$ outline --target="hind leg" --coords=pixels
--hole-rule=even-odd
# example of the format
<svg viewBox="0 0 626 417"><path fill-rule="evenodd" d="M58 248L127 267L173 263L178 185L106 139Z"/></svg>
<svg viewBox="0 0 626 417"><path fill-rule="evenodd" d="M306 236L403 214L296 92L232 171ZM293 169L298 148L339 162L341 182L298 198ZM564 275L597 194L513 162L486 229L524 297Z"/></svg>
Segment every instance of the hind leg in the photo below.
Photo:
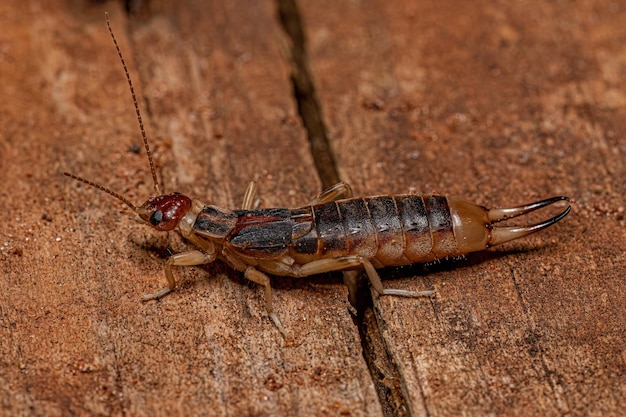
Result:
<svg viewBox="0 0 626 417"><path fill-rule="evenodd" d="M347 183L339 182L320 194L308 204L313 205L326 203L331 201L335 201L342 198L351 198L353 194L351 187Z"/></svg>
<svg viewBox="0 0 626 417"><path fill-rule="evenodd" d="M322 259L310 262L300 266L296 265L292 266L292 273L294 276L301 277L334 271L340 271L358 268L364 269L374 290L380 295L392 295L408 297L417 297L430 295L435 291L427 290L418 292L414 291L397 289L385 289L382 284L380 277L376 270L369 260L357 255L334 258Z"/></svg>

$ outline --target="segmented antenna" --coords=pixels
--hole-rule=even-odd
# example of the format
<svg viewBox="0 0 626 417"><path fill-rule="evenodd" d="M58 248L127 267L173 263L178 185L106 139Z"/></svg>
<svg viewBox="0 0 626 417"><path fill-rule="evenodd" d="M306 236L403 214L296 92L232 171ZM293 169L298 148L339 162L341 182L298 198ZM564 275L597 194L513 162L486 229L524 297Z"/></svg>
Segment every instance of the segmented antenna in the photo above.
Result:
<svg viewBox="0 0 626 417"><path fill-rule="evenodd" d="M127 199L121 195L101 185L88 180L70 173L64 172L64 175L71 178L91 186L104 192L114 197L128 205L134 211L136 211L136 206Z"/></svg>
<svg viewBox="0 0 626 417"><path fill-rule="evenodd" d="M105 18L108 30L110 34L124 70L127 81L131 92L133 104L135 109L144 145L148 158L154 183L154 187L157 195L162 195L162 193L157 178L156 171L144 126L139 106L137 101L135 91L130 76L129 71L115 36L111 27L108 12L105 12ZM91 185L95 185L93 183L74 177L74 178ZM96 187L113 195L116 194L106 190L102 187ZM123 198L122 200L126 202Z"/></svg>

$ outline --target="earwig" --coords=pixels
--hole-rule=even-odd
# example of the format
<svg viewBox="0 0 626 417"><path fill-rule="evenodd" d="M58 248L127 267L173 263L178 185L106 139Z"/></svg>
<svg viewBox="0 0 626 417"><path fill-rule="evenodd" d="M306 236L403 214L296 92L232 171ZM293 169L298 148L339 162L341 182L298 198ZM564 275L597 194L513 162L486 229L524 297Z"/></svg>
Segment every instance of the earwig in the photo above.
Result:
<svg viewBox="0 0 626 417"><path fill-rule="evenodd" d="M363 269L377 294L413 297L431 295L433 290L415 291L384 288L376 268L423 263L483 250L542 230L558 222L570 212L569 204L560 214L530 226L498 226L499 222L529 213L561 201L569 201L569 197L559 196L512 208L490 209L454 198L439 196L398 195L366 197L353 197L351 187L341 182L320 194L306 206L299 208L254 208L256 182L251 182L246 190L241 209L230 210L207 204L179 193L161 194L152 156L129 72L106 14L106 23L126 75L153 179L156 195L138 207L121 195L87 179L68 173L63 174L107 193L131 207L142 222L159 231L176 231L197 249L170 256L165 265L166 287L154 293L143 296L142 301L159 299L177 288L171 267L207 264L220 259L252 281L265 287L265 310L282 334L287 335L273 308L271 283L268 275L302 277L333 271Z"/></svg>

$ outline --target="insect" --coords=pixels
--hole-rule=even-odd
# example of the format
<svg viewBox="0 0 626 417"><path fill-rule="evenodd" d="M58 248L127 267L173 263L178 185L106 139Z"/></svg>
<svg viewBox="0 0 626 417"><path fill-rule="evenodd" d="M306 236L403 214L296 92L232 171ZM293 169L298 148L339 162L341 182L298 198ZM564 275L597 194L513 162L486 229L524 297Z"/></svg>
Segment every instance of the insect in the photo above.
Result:
<svg viewBox="0 0 626 417"><path fill-rule="evenodd" d="M543 230L564 218L571 210L569 203L560 214L530 226L497 226L498 222L526 214L561 201L569 201L569 197L559 196L517 207L490 209L454 198L441 196L391 195L355 198L349 186L341 182L320 194L306 206L299 208L254 208L256 184L252 181L246 189L241 209L231 210L207 204L179 193L164 194L161 190L130 75L107 16L106 23L127 78L152 175L156 194L138 207L121 195L99 184L69 173L65 175L109 194L129 206L143 222L158 231L176 231L197 248L171 256L165 264L166 287L143 297L144 301L159 299L177 288L171 267L207 264L219 259L244 274L246 278L264 287L266 312L283 335L287 334L273 308L272 291L269 275L301 277L333 271L363 269L375 291L380 295L394 295L414 297L432 294L431 290L417 292L383 287L377 268L422 263L482 250Z"/></svg>

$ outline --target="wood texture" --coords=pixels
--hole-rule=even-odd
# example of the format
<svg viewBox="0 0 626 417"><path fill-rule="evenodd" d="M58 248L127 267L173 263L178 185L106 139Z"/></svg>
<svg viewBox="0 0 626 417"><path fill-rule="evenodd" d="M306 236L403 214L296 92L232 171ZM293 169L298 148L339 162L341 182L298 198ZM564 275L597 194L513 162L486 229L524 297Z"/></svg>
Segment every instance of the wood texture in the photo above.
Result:
<svg viewBox="0 0 626 417"><path fill-rule="evenodd" d="M510 206L564 193L576 199L571 215L561 224L529 238L456 262L436 266L421 278L398 279L386 284L401 288L435 287L436 297L419 301L386 296L376 303L381 331L400 373L410 415L620 415L625 404L624 361L626 252L624 218L625 139L624 49L626 9L612 12L608 4L595 2L571 6L564 3L536 4L432 2L380 2L363 5L310 2L302 5L310 40L310 55L340 168L357 193L431 192L455 195L489 206Z"/></svg>
<svg viewBox="0 0 626 417"><path fill-rule="evenodd" d="M186 248L175 236L158 235L135 223L127 209L106 195L60 176L64 169L101 182L139 203L153 192L145 154L131 150L141 144L128 87L103 19L107 8L136 85L166 191L178 190L224 207L239 207L248 180L257 179L263 205L301 206L320 190L290 93L288 68L280 54L279 32L270 2L258 2L254 7L190 4L183 8L152 3L152 17L130 23L115 3L73 11L73 15L50 6L13 23L5 36L18 31L4 61L3 97L15 97L13 106L3 105L5 116L2 165L10 181L3 181L3 198L11 216L4 236L2 302L2 397L9 414L78 415L301 415L309 412L334 414L347 410L371 416L381 411L360 351L358 334L346 306L346 290L339 281L309 280L277 283L274 304L298 345L289 348L264 312L262 291L223 265L175 270L183 288L160 302L141 304L140 296L165 286L163 267L169 246L175 253ZM5 91L20 86L19 96Z"/></svg>
<svg viewBox="0 0 626 417"><path fill-rule="evenodd" d="M545 232L488 252L430 266L384 271L385 285L396 288L435 289L435 297L417 300L387 297L374 301L380 341L397 373L365 363L359 332L348 310L347 291L336 276L275 281L275 308L298 344L289 347L264 313L262 291L221 264L175 270L182 288L159 302L142 304L139 296L164 286L163 264L169 252L187 247L175 236L159 235L135 223L122 203L59 175L66 170L102 183L139 204L153 192L127 85L103 20L107 9L135 84L163 186L226 207L238 207L248 181L255 178L263 206L299 206L321 190L289 81L288 42L280 29L273 1L250 2L145 2L136 14L127 17L118 3L0 3L0 191L5 217L0 236L0 415L473 415L618 416L626 406L626 227L624 216L626 134L626 11L619 3L511 2L303 2L300 6L308 42L309 60L341 176L361 195L411 192L456 195L487 206L509 206L563 193L576 199L570 216ZM396 387L401 399L392 405L377 396L383 386Z"/></svg>

